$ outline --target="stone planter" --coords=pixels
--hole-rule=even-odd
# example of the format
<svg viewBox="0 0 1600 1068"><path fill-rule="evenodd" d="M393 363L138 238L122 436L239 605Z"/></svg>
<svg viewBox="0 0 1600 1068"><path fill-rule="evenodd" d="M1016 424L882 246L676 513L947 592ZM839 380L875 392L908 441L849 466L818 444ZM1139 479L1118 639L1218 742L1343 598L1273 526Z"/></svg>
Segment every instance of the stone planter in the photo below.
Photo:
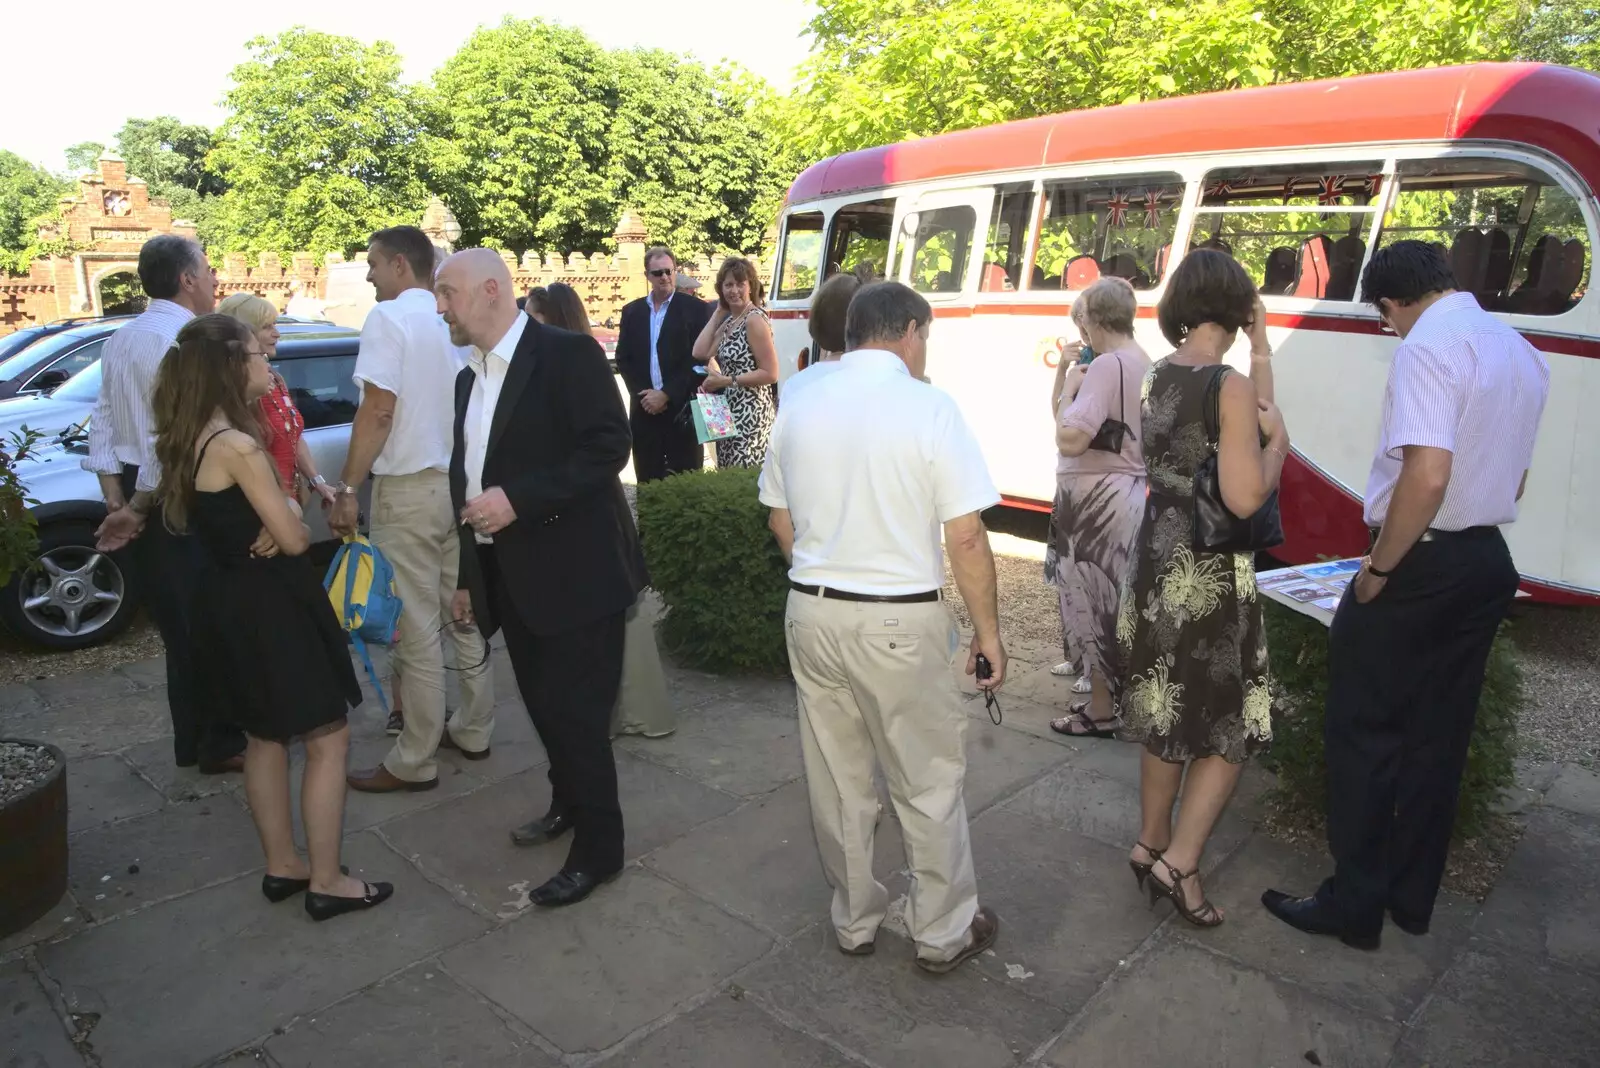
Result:
<svg viewBox="0 0 1600 1068"><path fill-rule="evenodd" d="M56 762L45 778L16 795L0 801L0 938L21 931L53 909L66 893L68 873L66 757L56 746L19 739L0 738L0 745L12 743L46 750Z"/></svg>

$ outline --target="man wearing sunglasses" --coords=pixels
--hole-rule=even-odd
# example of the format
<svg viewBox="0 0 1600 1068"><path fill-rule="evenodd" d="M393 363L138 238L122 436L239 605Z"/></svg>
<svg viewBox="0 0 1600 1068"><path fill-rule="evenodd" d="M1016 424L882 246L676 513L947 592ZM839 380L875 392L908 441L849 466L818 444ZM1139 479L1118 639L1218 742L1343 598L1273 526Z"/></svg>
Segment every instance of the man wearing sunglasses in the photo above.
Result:
<svg viewBox="0 0 1600 1068"><path fill-rule="evenodd" d="M690 420L681 416L700 383L692 353L693 344L709 316L712 307L691 294L676 292L678 271L675 256L663 246L647 250L644 264L650 287L649 294L623 307L615 359L629 392L634 471L639 484L703 466L703 451Z"/></svg>

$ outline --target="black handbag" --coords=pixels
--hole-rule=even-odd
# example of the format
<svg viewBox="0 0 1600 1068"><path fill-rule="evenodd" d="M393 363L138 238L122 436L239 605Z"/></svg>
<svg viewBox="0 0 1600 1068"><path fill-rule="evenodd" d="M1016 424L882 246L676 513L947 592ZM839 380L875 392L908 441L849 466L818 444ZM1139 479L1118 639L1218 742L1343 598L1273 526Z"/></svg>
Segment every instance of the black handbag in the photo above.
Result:
<svg viewBox="0 0 1600 1068"><path fill-rule="evenodd" d="M1106 418L1088 445L1088 449L1121 454L1125 436L1136 438L1128 424L1120 419ZM1113 357L1119 364L1119 414L1125 415L1125 376L1120 365L1120 357Z"/></svg>
<svg viewBox="0 0 1600 1068"><path fill-rule="evenodd" d="M1192 549L1206 552L1255 552L1278 546L1284 539L1277 489L1273 491L1263 505L1251 516L1242 518L1234 515L1226 506L1221 492L1218 453L1220 429L1219 399L1220 382L1229 369L1224 366L1215 370L1208 384L1203 402L1204 427L1210 451L1196 469L1193 479L1194 510Z"/></svg>

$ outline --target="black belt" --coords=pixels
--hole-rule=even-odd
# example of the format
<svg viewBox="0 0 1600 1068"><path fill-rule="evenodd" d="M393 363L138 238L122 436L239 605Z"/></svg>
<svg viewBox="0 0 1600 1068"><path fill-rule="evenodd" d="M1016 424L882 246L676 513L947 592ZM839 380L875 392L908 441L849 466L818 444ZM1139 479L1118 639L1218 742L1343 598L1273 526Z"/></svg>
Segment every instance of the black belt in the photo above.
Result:
<svg viewBox="0 0 1600 1068"><path fill-rule="evenodd" d="M1433 528L1427 528L1418 539L1418 543L1480 538L1498 532L1498 527L1485 525L1466 528L1459 530L1444 530ZM1375 543L1382 528L1370 527L1369 532L1371 543Z"/></svg>
<svg viewBox="0 0 1600 1068"><path fill-rule="evenodd" d="M823 598L862 603L922 603L938 601L942 595L938 589L919 593L896 595L871 595L791 582L791 587L794 591Z"/></svg>

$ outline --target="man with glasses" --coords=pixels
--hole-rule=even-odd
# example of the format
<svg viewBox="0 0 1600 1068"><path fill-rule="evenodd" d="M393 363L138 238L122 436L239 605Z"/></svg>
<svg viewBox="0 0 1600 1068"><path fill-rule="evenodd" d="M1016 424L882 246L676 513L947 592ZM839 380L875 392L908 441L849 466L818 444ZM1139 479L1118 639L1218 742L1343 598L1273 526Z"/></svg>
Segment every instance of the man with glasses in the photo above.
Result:
<svg viewBox="0 0 1600 1068"><path fill-rule="evenodd" d="M691 294L677 292L677 263L672 253L662 246L646 251L645 265L651 291L623 308L615 358L630 395L630 422L635 479L641 483L702 467L704 453L685 408L701 382L692 353L694 343L709 317L712 307Z"/></svg>
<svg viewBox="0 0 1600 1068"><path fill-rule="evenodd" d="M99 550L112 552L132 542L129 561L157 625L165 648L169 706L174 732L175 761L180 768L197 765L204 775L243 770L244 735L225 720L226 709L198 710L192 685L189 609L200 569L200 548L193 537L169 531L155 497L161 474L155 451L155 425L150 399L157 370L184 323L215 310L216 274L197 242L174 235L160 235L144 243L137 263L141 285L150 300L146 310L107 340L101 359L103 369L99 395L89 422L89 450L82 467L98 476L108 515L97 533Z"/></svg>

